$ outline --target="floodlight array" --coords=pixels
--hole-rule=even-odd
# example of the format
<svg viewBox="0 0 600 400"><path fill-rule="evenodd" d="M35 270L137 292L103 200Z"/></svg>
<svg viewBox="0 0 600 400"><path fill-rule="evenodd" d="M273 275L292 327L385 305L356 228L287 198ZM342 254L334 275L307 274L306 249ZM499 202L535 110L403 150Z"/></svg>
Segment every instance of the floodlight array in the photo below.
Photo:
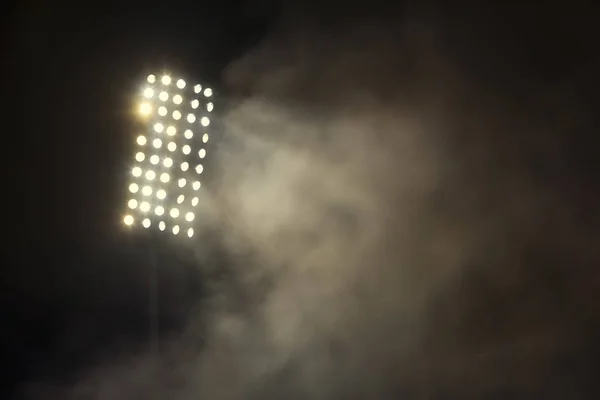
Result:
<svg viewBox="0 0 600 400"><path fill-rule="evenodd" d="M176 79L166 74L159 78L154 75L149 75L141 93L139 112L144 120L144 131L137 136L134 160L130 175L131 179L128 185L129 198L127 202L128 211L123 220L126 226L158 227L159 231L166 231L176 235L182 233L191 238L194 233L193 226L204 167L202 163L206 155L205 146L209 139L210 114L215 106L210 100L213 94L212 89L203 87L199 84L189 85L182 79Z"/></svg>

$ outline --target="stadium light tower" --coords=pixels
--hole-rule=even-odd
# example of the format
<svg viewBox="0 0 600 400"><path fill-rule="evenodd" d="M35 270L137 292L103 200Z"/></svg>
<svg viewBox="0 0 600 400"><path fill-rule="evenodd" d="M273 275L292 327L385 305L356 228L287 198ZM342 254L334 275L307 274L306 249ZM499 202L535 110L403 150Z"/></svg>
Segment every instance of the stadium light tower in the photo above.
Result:
<svg viewBox="0 0 600 400"><path fill-rule="evenodd" d="M156 229L156 234L165 233L190 238L194 237L195 211L198 206L204 168L203 163L207 155L206 146L208 142L211 121L210 117L214 107L212 100L213 90L196 83L191 84L181 78L165 74L158 76L150 73L140 88L138 96L137 114L141 122L141 130L135 134L135 150L131 162L127 189L129 195L126 201L127 210L123 218L124 225L129 229L139 228ZM149 290L151 314L150 328L155 350L157 374L160 370L159 361L158 253L154 245L149 251L152 267ZM162 390L158 374L156 383L157 391Z"/></svg>
<svg viewBox="0 0 600 400"><path fill-rule="evenodd" d="M160 231L177 235L184 235L190 238L194 236L195 210L199 203L199 194L202 184L203 163L207 154L206 147L209 137L210 117L214 107L212 100L213 90L196 83L190 84L183 79L166 74L161 76L150 74L140 89L138 111L143 127L136 137L136 150L132 161L128 186L129 197L127 201L127 211L123 219L124 224L129 227L155 228Z"/></svg>

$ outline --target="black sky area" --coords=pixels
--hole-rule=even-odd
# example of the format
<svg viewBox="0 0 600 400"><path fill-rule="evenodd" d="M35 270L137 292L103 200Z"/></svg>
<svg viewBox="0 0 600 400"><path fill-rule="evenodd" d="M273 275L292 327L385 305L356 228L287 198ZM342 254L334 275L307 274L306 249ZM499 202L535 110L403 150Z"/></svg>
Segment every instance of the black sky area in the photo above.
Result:
<svg viewBox="0 0 600 400"><path fill-rule="evenodd" d="M236 84L225 78L230 65L288 24L303 32L326 32L366 20L368 26L388 25L399 13L383 2L295 2L214 0L190 2L70 2L24 1L10 7L4 18L2 85L3 191L5 215L0 283L0 355L3 365L1 398L9 398L17 387L37 381L73 382L93 364L123 347L140 349L148 342L147 249L155 240L123 234L121 221L131 142L133 98L146 74L166 69L200 79L215 88L224 105L236 98L252 95L252 85ZM555 166L533 160L531 169L542 180L561 182L556 186L573 205L574 217L599 243L597 210L598 150L594 120L598 78L587 71L598 66L599 46L591 50L595 30L576 26L583 10L556 6L445 8L423 3L410 10L431 11L440 25L457 34L445 50L464 61L464 71L473 86L484 86L501 98L526 99L529 86L559 85L565 79L567 103L575 104L586 122L563 138L565 158L572 167L570 175ZM600 353L597 339L587 339L598 330L598 317L587 317L599 310L597 293L600 289L596 263L586 264L587 269L570 270L569 281L561 275L537 282L550 290L577 290L580 280L592 297L578 300L587 311L582 342L553 365L555 376L566 377L565 394L554 392L557 399L595 398L592 381ZM200 272L191 256L174 257L167 249L162 256L169 259L170 271L161 271L161 327L163 335L180 330L192 310L207 295L206 280L214 279ZM229 258L218 244L208 251L209 262L226 269ZM515 392L509 387L486 398L539 398L509 396ZM503 305L489 304L484 319L504 312ZM577 268L577 260L599 260L580 254L563 262ZM473 286L485 293L474 275ZM488 15L479 27L478 13ZM454 398L450 392L436 398ZM568 302L558 299L555 308Z"/></svg>

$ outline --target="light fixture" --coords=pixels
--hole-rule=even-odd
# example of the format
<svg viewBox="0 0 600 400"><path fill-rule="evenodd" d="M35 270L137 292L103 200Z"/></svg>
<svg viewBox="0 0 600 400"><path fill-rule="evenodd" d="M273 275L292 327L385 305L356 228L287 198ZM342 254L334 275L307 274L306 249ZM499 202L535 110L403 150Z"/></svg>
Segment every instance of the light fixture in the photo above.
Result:
<svg viewBox="0 0 600 400"><path fill-rule="evenodd" d="M199 205L199 191L202 185L200 179L204 167L197 162L207 156L204 144L208 142L208 127L211 121L206 113L213 111L214 104L206 98L213 96L213 90L196 83L190 84L185 79L166 74L149 74L138 90L139 112L143 129L134 137L136 147L127 183L126 213L123 217L124 226L148 228L157 227L157 231L190 237L195 233L193 225L196 220L196 209ZM197 129L205 131L194 140Z"/></svg>

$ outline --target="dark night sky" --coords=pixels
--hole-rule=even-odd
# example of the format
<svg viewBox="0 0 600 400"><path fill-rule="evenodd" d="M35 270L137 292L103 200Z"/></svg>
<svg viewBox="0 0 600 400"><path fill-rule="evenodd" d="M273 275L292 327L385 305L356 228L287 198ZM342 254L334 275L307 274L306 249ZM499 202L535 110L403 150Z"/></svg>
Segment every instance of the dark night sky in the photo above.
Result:
<svg viewBox="0 0 600 400"><path fill-rule="evenodd" d="M204 79L218 90L225 101L236 96L247 96L253 89L227 74L229 65L257 46L275 27L280 9L275 2L217 0L210 2L114 3L22 2L6 16L3 57L3 119L5 179L3 198L8 200L0 288L0 352L5 366L1 384L8 392L25 383L46 380L72 382L100 357L107 357L122 346L135 349L148 339L147 264L144 258L147 240L124 235L120 223L130 142L132 92L147 73L167 67ZM583 27L583 10L524 7L517 11L507 8L494 17L489 9L435 9L436 21L454 34L443 51L460 59L472 87L485 87L499 97L524 102L530 86L559 85L562 79L569 88L560 100L576 107L584 120L590 121L597 81L587 71L597 65L597 52L589 51L594 31ZM592 211L596 202L596 126L589 122L561 137L566 163L573 164L568 173L559 167L530 160L540 180L549 179L559 182L552 193L562 193L585 231L598 233ZM198 271L189 257L171 257L170 270L161 272L161 324L165 333L181 329L190 309L206 295L206 281L213 279ZM393 16L379 10L378 5L309 2L289 2L286 22L295 21L300 32L325 31L365 20L369 26L389 24ZM556 374L570 375L566 388L588 385L591 365L599 346L586 342L556 362ZM591 270L583 268L569 275L539 280L541 286L562 282L573 291L582 279L585 294L598 288L598 278L581 278ZM219 249L209 251L209 263L228 264ZM588 311L580 326L589 327L588 333L599 326ZM581 263L590 269L599 258L580 254ZM490 313L502 314L506 303L500 302ZM585 309L592 298L572 300ZM572 398L588 398L583 390ZM479 22L478 13L488 14L488 18ZM571 300L558 301L558 308ZM554 118L551 109L546 120Z"/></svg>

